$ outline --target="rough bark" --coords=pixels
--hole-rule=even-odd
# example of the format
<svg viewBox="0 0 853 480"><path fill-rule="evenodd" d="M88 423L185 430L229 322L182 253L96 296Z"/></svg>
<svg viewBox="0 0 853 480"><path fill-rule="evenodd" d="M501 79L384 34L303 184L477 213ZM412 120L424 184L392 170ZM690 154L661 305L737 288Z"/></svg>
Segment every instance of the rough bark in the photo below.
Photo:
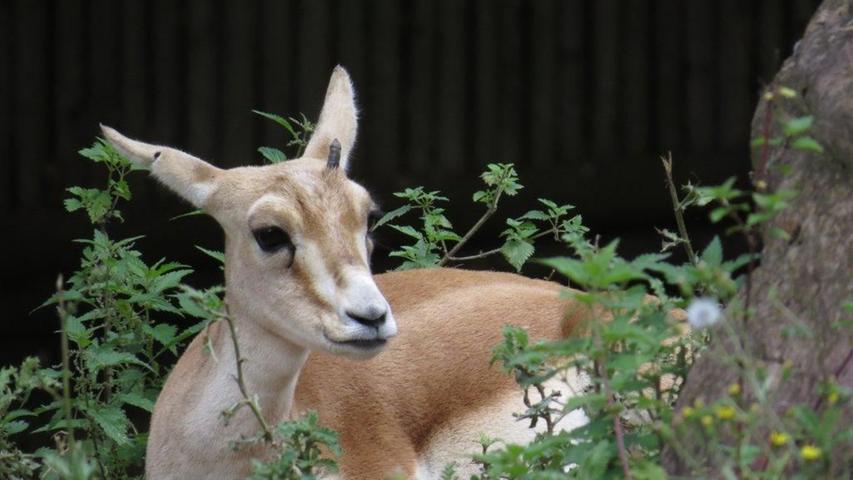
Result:
<svg viewBox="0 0 853 480"><path fill-rule="evenodd" d="M795 404L806 404L818 409L823 407L819 392L819 383L834 376L844 386L853 386L850 331L836 327L846 314L843 304L853 299L853 183L850 178L853 167L853 0L826 0L811 19L803 37L767 89L788 86L797 92L798 98L770 103L764 98L758 105L752 123L752 138L762 137L767 126L767 108L773 108L773 119L813 114L814 122L810 134L826 149L822 155L786 148L771 148L765 157L759 148L753 152L754 175L768 184L768 190L786 189L798 192L788 208L771 223L789 233L790 240L775 238L765 229L761 264L753 274L751 295L754 314L747 322L732 322L754 358L760 359L771 373L778 373L785 361L792 365L792 377L778 386L774 406L781 414ZM694 366L679 402L679 409L702 397L706 403L724 396L728 385L737 381L738 372L722 360L730 347L719 341ZM688 475L689 471L670 450L664 454L664 466L673 474ZM785 335L786 327L800 323L812 332L811 336ZM781 135L780 122L773 120L769 137ZM688 447L700 454L705 449L698 441ZM844 421L850 425L850 411Z"/></svg>

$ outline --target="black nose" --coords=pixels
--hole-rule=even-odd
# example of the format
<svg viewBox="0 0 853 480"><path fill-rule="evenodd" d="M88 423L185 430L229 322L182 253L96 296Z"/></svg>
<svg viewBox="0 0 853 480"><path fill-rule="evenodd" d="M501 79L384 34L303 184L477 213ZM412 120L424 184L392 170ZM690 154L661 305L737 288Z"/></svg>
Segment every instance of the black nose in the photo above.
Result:
<svg viewBox="0 0 853 480"><path fill-rule="evenodd" d="M387 309L370 308L363 312L358 313L351 311L346 311L346 314L351 318L361 324L372 327L378 327L384 323L387 315Z"/></svg>

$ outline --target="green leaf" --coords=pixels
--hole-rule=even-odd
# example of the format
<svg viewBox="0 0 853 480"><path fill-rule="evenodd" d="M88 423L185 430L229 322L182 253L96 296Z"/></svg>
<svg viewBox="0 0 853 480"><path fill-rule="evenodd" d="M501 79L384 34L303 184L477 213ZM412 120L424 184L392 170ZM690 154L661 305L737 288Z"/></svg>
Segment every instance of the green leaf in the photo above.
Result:
<svg viewBox="0 0 853 480"><path fill-rule="evenodd" d="M110 184L116 196L125 200L131 200L132 196L129 185L126 180L120 180Z"/></svg>
<svg viewBox="0 0 853 480"><path fill-rule="evenodd" d="M717 207L712 210L709 215L710 219L711 219L712 223L717 223L729 213L729 209L725 207Z"/></svg>
<svg viewBox="0 0 853 480"><path fill-rule="evenodd" d="M83 321L79 318L72 316L68 316L65 323L65 330L68 336L69 340L83 349L87 348L91 344L90 330L84 326ZM97 310L93 311L97 313Z"/></svg>
<svg viewBox="0 0 853 480"><path fill-rule="evenodd" d="M21 432L25 430L29 427L29 423L23 420L15 420L2 424L2 430L5 434L9 435L13 435Z"/></svg>
<svg viewBox="0 0 853 480"><path fill-rule="evenodd" d="M400 232L413 238L420 240L423 238L423 235L415 229L410 226L391 225L389 226Z"/></svg>
<svg viewBox="0 0 853 480"><path fill-rule="evenodd" d="M224 265L225 261L225 256L224 252L213 250L207 249L203 247L197 245L194 247L202 252L218 261Z"/></svg>
<svg viewBox="0 0 853 480"><path fill-rule="evenodd" d="M807 136L802 136L797 138L791 143L791 147L798 150L807 151L818 153L823 153L824 149L814 138Z"/></svg>
<svg viewBox="0 0 853 480"><path fill-rule="evenodd" d="M168 220L172 221L183 218L201 215L205 215L207 213L202 209L196 209L189 212L172 217Z"/></svg>
<svg viewBox="0 0 853 480"><path fill-rule="evenodd" d="M252 110L252 112L275 122L287 129L292 136L297 137L298 135L296 131L289 121L283 117L275 114L264 112L257 110Z"/></svg>
<svg viewBox="0 0 853 480"><path fill-rule="evenodd" d="M127 392L118 395L117 398L121 402L140 408L149 412L153 412L154 404L152 400L141 395L137 393L131 392Z"/></svg>
<svg viewBox="0 0 853 480"><path fill-rule="evenodd" d="M547 221L550 217L545 213L541 211L537 210L531 210L526 213L517 219L522 220L526 219L535 220Z"/></svg>
<svg viewBox="0 0 853 480"><path fill-rule="evenodd" d="M192 270L175 270L177 271L172 271L159 276L154 279L153 284L150 289L150 293L158 294L167 290L175 288L179 285L184 277L192 273Z"/></svg>
<svg viewBox="0 0 853 480"><path fill-rule="evenodd" d="M722 265L723 255L721 242L718 236L715 236L709 244L701 254L701 259L714 268Z"/></svg>
<svg viewBox="0 0 853 480"><path fill-rule="evenodd" d="M161 323L153 327L144 324L143 329L153 338L166 347L172 346L174 342L177 332L177 326Z"/></svg>
<svg viewBox="0 0 853 480"><path fill-rule="evenodd" d="M91 419L101 428L105 435L114 441L119 445L125 445L129 443L129 439L127 435L127 431L130 423L121 408L116 406L105 406L97 405L92 407L84 407L84 410Z"/></svg>
<svg viewBox="0 0 853 480"><path fill-rule="evenodd" d="M281 150L271 147L267 147L263 146L258 148L258 152L271 163L274 164L282 162L287 160L286 156Z"/></svg>
<svg viewBox="0 0 853 480"><path fill-rule="evenodd" d="M506 241L501 248L501 252L508 263L514 267L516 271L520 271L524 263L533 255L535 248L531 243L520 240L511 239Z"/></svg>
<svg viewBox="0 0 853 480"><path fill-rule="evenodd" d="M371 227L371 231L383 225L389 221L399 217L405 214L410 211L413 207L410 205L404 205L396 209L386 213Z"/></svg>
<svg viewBox="0 0 853 480"><path fill-rule="evenodd" d="M95 348L91 348L84 351L88 367L91 371L96 372L104 368L114 366L125 364L133 364L145 367L149 369L151 368L132 354L125 352L118 352L108 347L102 346Z"/></svg>
<svg viewBox="0 0 853 480"><path fill-rule="evenodd" d="M788 120L784 125L784 132L786 136L794 136L804 134L811 128L814 119L813 116L804 116Z"/></svg>
<svg viewBox="0 0 853 480"><path fill-rule="evenodd" d="M64 200L64 206L67 212L73 212L82 208L83 208L83 204L78 199L74 198L69 198Z"/></svg>

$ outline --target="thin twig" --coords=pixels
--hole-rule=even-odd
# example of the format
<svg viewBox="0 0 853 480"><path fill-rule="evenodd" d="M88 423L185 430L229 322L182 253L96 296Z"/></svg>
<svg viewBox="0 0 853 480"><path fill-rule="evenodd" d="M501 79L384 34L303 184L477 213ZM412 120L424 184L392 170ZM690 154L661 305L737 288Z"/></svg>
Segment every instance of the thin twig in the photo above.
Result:
<svg viewBox="0 0 853 480"><path fill-rule="evenodd" d="M764 185L766 173L766 167L770 152L769 148L770 134L774 104L774 96L768 89L768 93L764 95L766 99L764 116L762 126L762 130L763 142L761 146L761 151L758 164L752 181L758 190L763 190L767 187Z"/></svg>
<svg viewBox="0 0 853 480"><path fill-rule="evenodd" d="M244 379L242 364L245 360L241 355L239 345L236 328L233 319L229 313L226 304L225 313L221 316L226 322L230 331L234 352L237 372L236 381L243 397L243 403L248 405L262 428L265 441L272 442L273 438L272 430L264 418L257 403L249 394Z"/></svg>
<svg viewBox="0 0 853 480"><path fill-rule="evenodd" d="M75 441L73 426L71 415L70 369L70 360L69 345L66 327L67 313L64 297L64 282L61 273L57 278L56 284L57 290L58 304L57 309L60 320L61 332L61 350L63 370L63 406L70 443L73 448Z"/></svg>
<svg viewBox="0 0 853 480"><path fill-rule="evenodd" d="M633 478L631 473L627 450L625 446L624 431L619 412L613 412L614 429L615 433L619 456L623 472L625 478L629 480ZM601 377L607 399L608 408L613 409L615 402L609 384L609 380L606 371L606 367L602 365L599 373Z"/></svg>
<svg viewBox="0 0 853 480"><path fill-rule="evenodd" d="M456 244L445 255L438 263L439 267L446 265L473 236L497 210L497 206L504 190L501 184L504 179L503 177L497 181L498 188L492 201L486 211L480 218Z"/></svg>
<svg viewBox="0 0 853 480"><path fill-rule="evenodd" d="M490 250L476 254L467 256L457 257L448 257L448 261L466 261L479 259L487 257L501 252L501 248L496 248L491 250Z"/></svg>
<svg viewBox="0 0 853 480"><path fill-rule="evenodd" d="M493 249L478 253L473 255L458 257L452 256L448 257L448 261L466 261L480 259L496 254L501 252L502 248L498 247ZM540 232L530 237L530 240L535 240L547 235L559 233L558 227L552 227L551 229Z"/></svg>
<svg viewBox="0 0 853 480"><path fill-rule="evenodd" d="M666 157L660 156L665 171L667 183L680 236L689 260L692 265L697 265L698 261L688 234L685 224L683 215L684 209L678 197L678 193L673 180L672 173L672 155L669 151Z"/></svg>

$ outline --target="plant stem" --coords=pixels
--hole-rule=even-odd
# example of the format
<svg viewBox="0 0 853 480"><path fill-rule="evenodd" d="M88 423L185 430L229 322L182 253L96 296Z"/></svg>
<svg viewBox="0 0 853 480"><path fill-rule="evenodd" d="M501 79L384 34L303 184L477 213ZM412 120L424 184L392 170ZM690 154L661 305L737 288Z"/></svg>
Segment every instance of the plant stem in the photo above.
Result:
<svg viewBox="0 0 853 480"><path fill-rule="evenodd" d="M678 193L673 180L672 173L672 155L669 151L666 157L660 156L662 162L673 207L674 214L676 219L677 227L690 263L694 265L698 264L697 258L692 246L685 224L683 214L684 209L678 197Z"/></svg>
<svg viewBox="0 0 853 480"><path fill-rule="evenodd" d="M64 292L64 282L61 273L57 278L56 285L57 289L58 301L57 311L60 319L61 333L61 352L63 369L62 373L63 377L63 392L62 397L64 414L70 442L73 449L75 442L74 432L71 420L70 363L69 345L66 326L67 312L63 296Z"/></svg>
<svg viewBox="0 0 853 480"><path fill-rule="evenodd" d="M772 93L765 103L765 110L762 125L762 130L763 142L761 146L761 151L758 164L753 179L753 183L759 191L767 187L763 184L766 174L766 167L769 156L769 151L770 133L772 121L774 103Z"/></svg>
<svg viewBox="0 0 853 480"><path fill-rule="evenodd" d="M457 257L448 257L448 261L466 261L479 259L487 257L494 254L500 253L501 248L496 248L491 250L490 250L476 254L467 256Z"/></svg>
<svg viewBox="0 0 853 480"><path fill-rule="evenodd" d="M239 345L236 328L233 318L230 315L226 306L225 314L221 315L228 325L231 336L235 357L237 373L236 380L241 393L243 396L243 402L248 405L263 430L263 436L266 442L273 442L273 434L268 424L264 418L257 403L248 393L244 380L242 364L245 360L241 355Z"/></svg>
<svg viewBox="0 0 853 480"><path fill-rule="evenodd" d="M445 266L450 261L451 261L458 251L462 248L496 211L498 203L503 192L503 188L499 186L496 191L494 198L487 209L477 222L472 226L459 242L456 243L450 251L446 253L444 257L437 263L439 267ZM500 186L502 179L497 182Z"/></svg>
<svg viewBox="0 0 853 480"><path fill-rule="evenodd" d="M625 478L629 480L633 479L630 469L627 450L625 446L624 431L620 416L618 412L612 412L613 418L614 428L619 456L623 472ZM615 403L610 389L608 377L606 373L606 367L601 365L600 373L605 391L608 407L613 408Z"/></svg>
<svg viewBox="0 0 853 480"><path fill-rule="evenodd" d="M487 257L501 252L502 249L500 247L476 254L467 256L457 257L452 256L448 257L448 261L466 261L479 259ZM540 232L530 237L532 241L547 235L559 233L558 227L552 227L552 229Z"/></svg>

